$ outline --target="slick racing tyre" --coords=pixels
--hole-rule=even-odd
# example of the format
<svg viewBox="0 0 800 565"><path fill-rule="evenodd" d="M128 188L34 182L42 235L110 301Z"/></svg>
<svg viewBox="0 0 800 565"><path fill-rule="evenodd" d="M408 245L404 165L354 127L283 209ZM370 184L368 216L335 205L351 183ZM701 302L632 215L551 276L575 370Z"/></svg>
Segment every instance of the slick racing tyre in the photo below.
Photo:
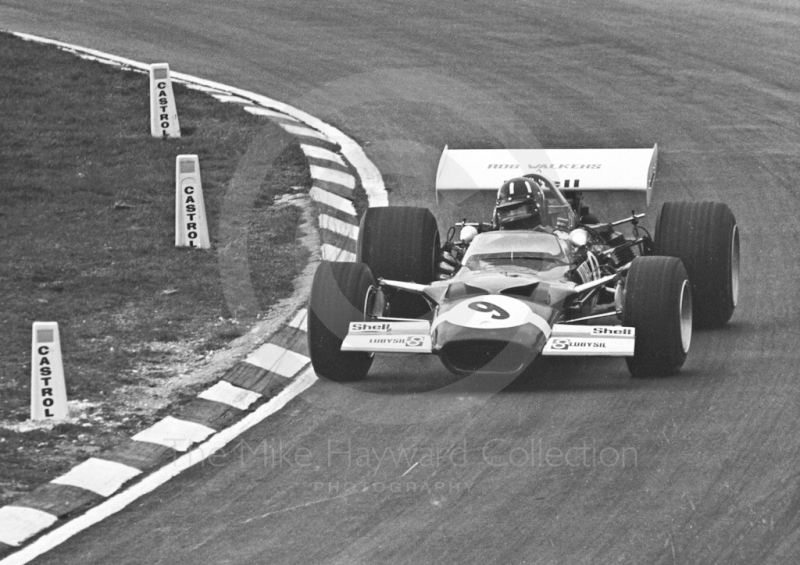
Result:
<svg viewBox="0 0 800 565"><path fill-rule="evenodd" d="M374 277L421 284L429 284L435 279L440 245L440 237L436 220L431 211L425 208L396 206L390 207L368 208L361 221L357 246L357 261L369 265ZM430 307L422 297L404 292L396 292L390 300L390 315L394 317L421 317L430 311Z"/></svg>
<svg viewBox="0 0 800 565"><path fill-rule="evenodd" d="M625 359L632 376L662 376L677 372L684 363L690 347L692 332L692 295L688 277L681 261L673 257L647 256L634 258L626 279L622 322L624 326L634 327L636 332L634 356Z"/></svg>
<svg viewBox="0 0 800 565"><path fill-rule="evenodd" d="M691 281L694 309L694 322L700 327L718 327L724 325L731 317L738 302L740 253L738 228L733 214L726 204L715 202L668 202L663 205L657 220L655 231L654 254L681 258Z"/></svg>
<svg viewBox="0 0 800 565"><path fill-rule="evenodd" d="M367 265L356 263L345 263L322 261L314 275L308 306L308 320L307 337L312 365L317 375L336 382L361 380L366 377L373 360L372 354L357 352L341 352L341 345L348 332L350 322L365 320L364 313L365 302L370 286L374 285L374 279Z"/></svg>

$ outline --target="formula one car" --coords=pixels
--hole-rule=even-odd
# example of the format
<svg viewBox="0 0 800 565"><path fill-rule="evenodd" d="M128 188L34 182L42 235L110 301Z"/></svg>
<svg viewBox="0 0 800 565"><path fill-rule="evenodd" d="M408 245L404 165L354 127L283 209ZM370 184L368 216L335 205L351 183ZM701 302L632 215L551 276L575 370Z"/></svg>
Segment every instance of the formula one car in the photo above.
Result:
<svg viewBox="0 0 800 565"><path fill-rule="evenodd" d="M726 324L738 302L739 266L739 236L735 216L725 204L713 202L668 202L662 205L653 236L638 223L645 213L610 222L599 222L583 204L582 193L595 190L634 190L651 194L658 148L648 149L574 150L444 150L437 175L437 196L459 190L499 190L492 222L461 222L451 229L442 245L436 220L428 209L411 207L370 208L361 219L356 263L322 262L315 275L309 300L308 337L312 365L319 375L335 381L356 380L366 377L375 354L437 354L447 369L456 374L512 374L522 371L537 356L623 356L633 376L670 374L680 370L689 352L693 325L712 327ZM629 235L620 232L624 225L631 229Z"/></svg>

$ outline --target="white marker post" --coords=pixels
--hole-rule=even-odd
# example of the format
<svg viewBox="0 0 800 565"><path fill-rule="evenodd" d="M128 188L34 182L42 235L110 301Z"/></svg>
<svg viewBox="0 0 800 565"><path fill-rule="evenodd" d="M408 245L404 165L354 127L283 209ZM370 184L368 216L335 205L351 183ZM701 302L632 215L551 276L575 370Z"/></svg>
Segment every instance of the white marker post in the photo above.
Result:
<svg viewBox="0 0 800 565"><path fill-rule="evenodd" d="M155 137L180 137L180 129L175 99L171 83L169 67L166 63L151 65L150 72L151 125L151 134Z"/></svg>
<svg viewBox="0 0 800 565"><path fill-rule="evenodd" d="M63 420L68 418L68 408L58 326L57 322L34 322L32 334L31 420Z"/></svg>
<svg viewBox="0 0 800 565"><path fill-rule="evenodd" d="M199 160L197 155L179 155L176 160L176 210L175 247L181 247L210 248L210 243L200 175Z"/></svg>

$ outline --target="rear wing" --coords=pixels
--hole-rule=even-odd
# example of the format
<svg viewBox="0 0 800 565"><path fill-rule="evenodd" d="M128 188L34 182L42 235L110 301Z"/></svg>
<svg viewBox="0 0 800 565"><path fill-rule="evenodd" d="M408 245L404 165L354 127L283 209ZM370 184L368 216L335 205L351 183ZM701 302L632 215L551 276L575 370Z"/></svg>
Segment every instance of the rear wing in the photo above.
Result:
<svg viewBox="0 0 800 565"><path fill-rule="evenodd" d="M497 190L508 179L532 173L538 173L548 178L562 191L633 191L645 194L649 205L656 169L658 148L655 144L652 148L636 149L477 149L451 150L445 145L438 167L436 181L437 203L440 192L454 191Z"/></svg>

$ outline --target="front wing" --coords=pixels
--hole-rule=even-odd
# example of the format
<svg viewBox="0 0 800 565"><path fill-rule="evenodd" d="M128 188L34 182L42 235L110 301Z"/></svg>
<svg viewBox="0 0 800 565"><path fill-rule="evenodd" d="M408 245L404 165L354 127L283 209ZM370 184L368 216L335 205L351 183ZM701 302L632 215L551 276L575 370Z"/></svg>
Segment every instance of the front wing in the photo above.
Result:
<svg viewBox="0 0 800 565"><path fill-rule="evenodd" d="M341 351L348 352L356 351L378 353L405 353L428 354L432 353L431 330L431 323L425 320L410 320L408 321L387 321L351 322L348 333L342 344Z"/></svg>
<svg viewBox="0 0 800 565"><path fill-rule="evenodd" d="M343 341L341 350L347 352L426 354L432 354L431 325L427 320L389 321L380 320L369 322L351 322L348 333ZM620 357L633 356L635 344L635 329L631 327L617 326L585 326L555 323L542 351L543 356L607 356Z"/></svg>
<svg viewBox="0 0 800 565"><path fill-rule="evenodd" d="M565 324L554 324L552 332L541 354L547 356L599 356L628 357L633 356L635 343L635 328L622 326L584 326Z"/></svg>

